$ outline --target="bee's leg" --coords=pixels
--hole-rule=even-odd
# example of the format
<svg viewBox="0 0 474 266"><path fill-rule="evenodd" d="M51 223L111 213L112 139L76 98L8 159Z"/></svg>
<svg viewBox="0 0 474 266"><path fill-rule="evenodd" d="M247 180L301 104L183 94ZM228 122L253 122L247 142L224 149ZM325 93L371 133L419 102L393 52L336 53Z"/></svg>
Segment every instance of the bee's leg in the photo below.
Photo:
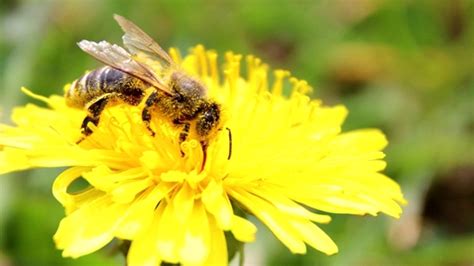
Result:
<svg viewBox="0 0 474 266"><path fill-rule="evenodd" d="M187 138L189 134L190 127L190 123L188 122L181 121L177 119L176 119L172 122L176 125L183 125L183 128L181 132L180 131L179 140L179 144L183 143ZM181 149L181 155L183 158L184 154L184 153Z"/></svg>
<svg viewBox="0 0 474 266"><path fill-rule="evenodd" d="M87 126L90 122L97 126L99 122L100 118L100 116L106 105L113 99L118 98L118 94L114 93L108 93L103 95L98 98L87 107L88 114L87 115L84 119L81 126L81 132L83 136L80 140L76 142L77 144L84 140L84 139L92 133L92 130Z"/></svg>
<svg viewBox="0 0 474 266"><path fill-rule="evenodd" d="M142 120L145 124L147 128L150 132L153 137L155 134L155 133L152 129L150 124L151 120L151 116L150 111L151 107L153 107L158 100L158 93L155 91L151 93L146 100L145 105L145 106L142 111Z"/></svg>
<svg viewBox="0 0 474 266"><path fill-rule="evenodd" d="M92 122L96 127L99 121L99 117L98 117L87 115L84 119L81 125L81 133L85 136L89 136L92 132L92 131L88 126L89 122Z"/></svg>
<svg viewBox="0 0 474 266"><path fill-rule="evenodd" d="M187 138L189 133L190 128L190 124L189 122L185 122L184 124L183 122L183 129L180 133L179 138L180 143L184 142Z"/></svg>
<svg viewBox="0 0 474 266"><path fill-rule="evenodd" d="M201 166L201 171L203 170L207 159L207 152L208 142L206 141L202 141L200 142L203 154L203 158Z"/></svg>

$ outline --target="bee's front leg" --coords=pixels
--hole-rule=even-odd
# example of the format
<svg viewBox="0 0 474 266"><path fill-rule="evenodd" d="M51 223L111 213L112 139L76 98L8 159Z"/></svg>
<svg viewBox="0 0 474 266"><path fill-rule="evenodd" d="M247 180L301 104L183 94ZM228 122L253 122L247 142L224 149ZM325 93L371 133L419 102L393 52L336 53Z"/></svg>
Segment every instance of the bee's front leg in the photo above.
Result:
<svg viewBox="0 0 474 266"><path fill-rule="evenodd" d="M183 143L187 138L189 134L190 128L190 123L186 121L182 121L178 119L176 119L172 122L176 125L183 125L183 128L179 135L179 143L181 147L181 143ZM184 153L181 149L181 154L182 158L184 155Z"/></svg>
<svg viewBox="0 0 474 266"><path fill-rule="evenodd" d="M206 141L202 141L200 142L203 154L203 159L201 165L201 172L204 169L207 158L207 152L208 142Z"/></svg>

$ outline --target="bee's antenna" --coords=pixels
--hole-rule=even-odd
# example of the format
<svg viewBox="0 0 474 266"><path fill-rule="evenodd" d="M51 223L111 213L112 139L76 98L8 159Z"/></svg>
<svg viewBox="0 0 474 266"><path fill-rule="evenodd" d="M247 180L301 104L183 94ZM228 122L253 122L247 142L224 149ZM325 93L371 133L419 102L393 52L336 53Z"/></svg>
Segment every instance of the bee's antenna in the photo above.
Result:
<svg viewBox="0 0 474 266"><path fill-rule="evenodd" d="M229 149L228 158L226 159L230 160L231 159L232 151L232 134L231 129L226 127L227 132L228 131L229 145Z"/></svg>

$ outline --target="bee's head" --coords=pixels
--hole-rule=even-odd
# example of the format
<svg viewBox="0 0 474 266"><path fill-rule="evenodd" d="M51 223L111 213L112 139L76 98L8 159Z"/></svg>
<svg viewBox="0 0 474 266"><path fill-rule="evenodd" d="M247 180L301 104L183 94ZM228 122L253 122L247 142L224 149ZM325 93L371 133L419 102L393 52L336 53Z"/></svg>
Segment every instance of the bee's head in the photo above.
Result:
<svg viewBox="0 0 474 266"><path fill-rule="evenodd" d="M215 130L219 124L220 120L220 109L219 104L211 102L213 103L209 103L205 104L199 116L197 121L196 126L197 133L201 136L208 136L214 128Z"/></svg>

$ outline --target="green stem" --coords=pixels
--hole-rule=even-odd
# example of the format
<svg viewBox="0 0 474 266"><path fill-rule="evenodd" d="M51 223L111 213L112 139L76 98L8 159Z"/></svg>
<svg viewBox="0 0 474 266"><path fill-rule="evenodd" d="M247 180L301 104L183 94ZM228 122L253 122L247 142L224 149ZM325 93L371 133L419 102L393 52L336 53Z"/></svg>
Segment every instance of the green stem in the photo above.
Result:
<svg viewBox="0 0 474 266"><path fill-rule="evenodd" d="M245 253L244 249L244 245L242 244L239 249L239 266L244 266L245 254L243 253Z"/></svg>

